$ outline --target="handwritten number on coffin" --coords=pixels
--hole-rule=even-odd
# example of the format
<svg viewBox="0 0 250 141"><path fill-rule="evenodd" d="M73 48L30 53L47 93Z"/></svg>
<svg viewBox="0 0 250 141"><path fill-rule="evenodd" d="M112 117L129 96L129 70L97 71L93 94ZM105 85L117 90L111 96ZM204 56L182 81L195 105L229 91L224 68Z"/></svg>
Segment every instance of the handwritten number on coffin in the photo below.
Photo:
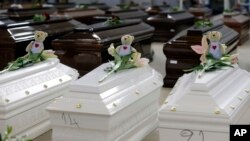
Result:
<svg viewBox="0 0 250 141"><path fill-rule="evenodd" d="M79 128L80 128L78 122L74 119L72 119L71 115L68 113L64 114L66 113L62 113L62 117L61 115L63 122L64 120L65 125L69 125L78 127Z"/></svg>
<svg viewBox="0 0 250 141"><path fill-rule="evenodd" d="M187 137L187 141L190 141L194 134L194 132L188 129L184 129L180 132L180 136L183 137ZM201 136L202 140L200 141L204 141L204 133L201 129L199 132L199 136Z"/></svg>
<svg viewBox="0 0 250 141"><path fill-rule="evenodd" d="M188 129L183 129L180 133L181 136L184 137L188 137L187 141L191 141L190 140L192 137L194 133L192 133L194 132Z"/></svg>
<svg viewBox="0 0 250 141"><path fill-rule="evenodd" d="M202 136L202 141L204 141L204 132L201 130L199 133L200 136Z"/></svg>

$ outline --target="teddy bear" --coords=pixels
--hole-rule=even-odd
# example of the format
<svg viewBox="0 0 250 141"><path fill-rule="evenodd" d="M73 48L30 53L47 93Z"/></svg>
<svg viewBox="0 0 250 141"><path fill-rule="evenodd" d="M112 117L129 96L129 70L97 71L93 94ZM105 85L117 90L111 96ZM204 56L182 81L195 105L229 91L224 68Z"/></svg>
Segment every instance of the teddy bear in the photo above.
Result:
<svg viewBox="0 0 250 141"><path fill-rule="evenodd" d="M210 31L212 32L208 32L208 34L203 36L202 41L202 46L204 46L205 51L205 55L210 54L215 59L219 59L226 53L226 49L225 46L223 46L220 42L220 38L221 40L222 34L220 32L216 31ZM210 42L208 45L207 38Z"/></svg>
<svg viewBox="0 0 250 141"><path fill-rule="evenodd" d="M112 56L114 57L114 61L111 62L111 67L108 67L104 70L108 72L108 73L102 77L99 81L100 82L104 81L109 75L120 70L128 69L138 67L142 67L148 64L149 62L150 61L146 58L141 58L141 53L137 52L136 49L131 46L132 43L134 39L134 36L129 35L125 35L121 37L121 39L122 45L119 46L115 48L113 42L108 49L108 53Z"/></svg>
<svg viewBox="0 0 250 141"><path fill-rule="evenodd" d="M6 68L4 70L0 71L0 74L4 73L4 72L17 70L21 68L27 67L39 62L52 58L57 58L57 56L55 55L53 50L44 50L44 47L43 42L48 35L46 32L40 31L35 31L34 35L35 41L30 42L28 46L27 45L26 50L28 52L26 55L19 57L14 61L10 62Z"/></svg>
<svg viewBox="0 0 250 141"><path fill-rule="evenodd" d="M122 35L121 41L122 45L121 45L116 48L116 52L120 55L118 56L125 56L129 55L134 52L136 52L136 49L131 46L132 43L134 39L134 36L128 35L124 35L123 37Z"/></svg>
<svg viewBox="0 0 250 141"><path fill-rule="evenodd" d="M46 32L40 31L35 31L34 36L35 41L30 42L30 43L26 48L26 52L28 52L28 54L40 54L44 49L44 47L43 42L48 35Z"/></svg>

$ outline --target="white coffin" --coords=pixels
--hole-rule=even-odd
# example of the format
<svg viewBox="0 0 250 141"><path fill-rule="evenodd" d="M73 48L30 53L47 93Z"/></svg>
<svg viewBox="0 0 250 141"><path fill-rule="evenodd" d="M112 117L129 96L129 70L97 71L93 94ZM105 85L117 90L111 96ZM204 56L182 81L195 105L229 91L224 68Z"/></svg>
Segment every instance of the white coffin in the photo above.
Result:
<svg viewBox="0 0 250 141"><path fill-rule="evenodd" d="M39 63L33 66L10 72L5 73L0 75L0 127L2 134L6 129L7 125L12 126L13 128L13 135L21 136L26 135L30 138L33 138L51 129L49 118L49 113L45 109L46 107L51 101L60 96L67 91L68 91L70 82L78 77L78 73L77 71L62 64L60 64L58 59L49 59L49 60Z"/></svg>
<svg viewBox="0 0 250 141"><path fill-rule="evenodd" d="M161 108L159 114L160 130L159 128L160 136L160 141L165 141L168 139L175 141L184 141L188 140L197 141L229 141L229 134L230 124L250 124L250 74L236 66L226 70L222 70L205 74L199 79L195 73L186 74L180 78Z"/></svg>
<svg viewBox="0 0 250 141"><path fill-rule="evenodd" d="M162 76L157 72L148 66L120 71L114 74L110 75L107 79L100 83L98 81L107 73L103 71L110 64L104 64L73 83L70 89L71 91L67 95L53 103L47 108L50 111L53 131L52 135L53 141L122 141L138 141L144 138L149 133L157 127L158 119L159 97L162 84Z"/></svg>

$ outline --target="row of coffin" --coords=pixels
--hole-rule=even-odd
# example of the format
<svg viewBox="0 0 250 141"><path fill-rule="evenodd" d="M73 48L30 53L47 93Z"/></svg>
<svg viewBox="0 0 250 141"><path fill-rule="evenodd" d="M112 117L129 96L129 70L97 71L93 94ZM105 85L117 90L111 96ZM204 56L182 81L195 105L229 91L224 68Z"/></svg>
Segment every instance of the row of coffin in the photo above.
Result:
<svg viewBox="0 0 250 141"><path fill-rule="evenodd" d="M182 30L188 27L190 28L181 33L169 42L165 44L163 51L167 57L166 66L166 72L167 74L164 80L164 86L170 87L174 85L178 77L180 77L183 73L183 69L191 68L199 63L199 58L190 48L191 45L200 44L201 38L203 34L211 30L217 30L223 33L222 43L226 43L231 48L228 48L228 53L233 52L236 48L239 36L239 34L230 28L226 26L221 22L215 22L213 26L211 27L199 29L190 26L194 23L194 16L186 11L171 12L167 11L157 15L147 18L146 23L137 19L129 19L134 18L146 19L147 15L146 13L137 9L123 10L111 9L116 16L120 16L123 22L117 25L110 25L105 22L100 22L96 23L91 20L95 24L86 25L80 22L65 16L51 16L49 20L42 22L35 22L31 20L26 20L22 22L3 17L0 24L1 37L0 38L0 60L1 58L0 69L4 68L8 63L16 58L25 54L24 50L30 41L33 40L33 34L35 30L41 30L47 32L49 35L45 42L45 48L55 50L61 61L63 63L77 69L82 76L92 70L101 64L111 59L107 52L107 49L112 42L116 45L120 44L120 37L125 34L130 34L135 36L135 41L133 45L143 56L152 60L153 52L150 45L152 39L157 41L167 41L173 37ZM87 21L86 16L87 18L99 15L96 9L71 10L67 13L75 13L70 15L72 16L77 15L79 21ZM249 18L243 20L242 24L236 26L242 28L238 30L248 30L250 25L241 26L249 21ZM104 16L97 18L96 22L105 19ZM248 37L248 33L244 37Z"/></svg>
<svg viewBox="0 0 250 141"><path fill-rule="evenodd" d="M0 75L0 133L4 134L4 129L8 126L13 126L13 135L20 137L24 136L32 139L52 129L52 141L67 141L71 140L78 141L140 141L157 128L159 132L159 141L164 141L167 139L179 140L184 139L190 135L196 141L202 140L229 141L229 125L234 124L249 124L250 115L249 100L249 80L250 76L248 72L240 69L236 64L234 68L218 71L211 73L204 74L202 78L197 79L197 73L190 73L181 77L164 102L161 108L159 108L159 101L163 102L160 96L162 84L162 76L148 65L147 66L120 71L111 75L105 80L100 83L100 79L108 73L104 70L111 65L107 63L101 65L89 73L77 80L78 72L71 68L60 63L59 60L54 58L41 62L29 67L6 73ZM244 82L244 85L238 82Z"/></svg>

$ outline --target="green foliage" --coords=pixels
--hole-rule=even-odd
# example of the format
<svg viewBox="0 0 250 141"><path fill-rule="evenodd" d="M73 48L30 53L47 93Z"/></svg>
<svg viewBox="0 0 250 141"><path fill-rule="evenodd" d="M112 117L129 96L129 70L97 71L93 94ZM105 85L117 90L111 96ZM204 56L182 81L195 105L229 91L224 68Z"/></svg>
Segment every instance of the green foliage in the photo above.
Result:
<svg viewBox="0 0 250 141"><path fill-rule="evenodd" d="M172 7L171 6L170 11L174 12L178 12L180 10L178 6L174 6L176 7Z"/></svg>
<svg viewBox="0 0 250 141"><path fill-rule="evenodd" d="M137 6L139 5L137 4L132 1L131 1L127 4L123 4L117 5L123 10L128 10L132 8L130 7Z"/></svg>
<svg viewBox="0 0 250 141"><path fill-rule="evenodd" d="M120 8L123 10L129 10L130 9L130 5L125 4L121 4L123 5L120 5Z"/></svg>
<svg viewBox="0 0 250 141"><path fill-rule="evenodd" d="M14 141L33 141L30 139L25 139L26 137L25 136L21 137L11 136L12 131L13 133L13 128L11 126L7 126L7 128L5 132L4 133L3 138L1 138L1 133L0 136L0 141L11 141L9 140Z"/></svg>
<svg viewBox="0 0 250 141"><path fill-rule="evenodd" d="M46 21L50 19L50 15L49 14L45 12L46 13L40 14L35 14L33 17L33 21L36 22L41 22Z"/></svg>
<svg viewBox="0 0 250 141"><path fill-rule="evenodd" d="M195 22L195 27L198 28L212 27L213 25L213 23L207 19L203 20L199 20Z"/></svg>
<svg viewBox="0 0 250 141"><path fill-rule="evenodd" d="M106 23L109 25L117 25L122 23L122 22L118 16L112 16L112 17L107 19Z"/></svg>
<svg viewBox="0 0 250 141"><path fill-rule="evenodd" d="M213 55L208 54L206 57L206 62L195 67L187 70L184 70L184 72L198 71L203 72L209 72L213 71L227 67L234 67L231 64L231 60L230 55L224 55L219 59L215 59L211 56Z"/></svg>
<svg viewBox="0 0 250 141"><path fill-rule="evenodd" d="M7 67L5 68L9 70L7 71L12 71L22 68L33 65L34 64L41 61L45 60L42 55L42 51L40 54L32 54L17 58L15 61L9 63Z"/></svg>
<svg viewBox="0 0 250 141"><path fill-rule="evenodd" d="M57 58L56 54L55 56L54 53L55 52L48 50L43 50L41 53L37 54L32 54L30 53L22 57L17 58L15 61L8 63L7 67L4 70L0 71L0 75L1 74L7 71L12 71L16 70L30 66L34 65L34 64L45 60L51 58Z"/></svg>
<svg viewBox="0 0 250 141"><path fill-rule="evenodd" d="M41 14L35 14L33 18L33 21L38 22L42 22L46 20L46 16Z"/></svg>
<svg viewBox="0 0 250 141"><path fill-rule="evenodd" d="M227 13L232 13L233 11L233 9L225 9L224 12Z"/></svg>
<svg viewBox="0 0 250 141"><path fill-rule="evenodd" d="M79 8L83 9L87 9L88 7L88 5L84 4L80 4Z"/></svg>

